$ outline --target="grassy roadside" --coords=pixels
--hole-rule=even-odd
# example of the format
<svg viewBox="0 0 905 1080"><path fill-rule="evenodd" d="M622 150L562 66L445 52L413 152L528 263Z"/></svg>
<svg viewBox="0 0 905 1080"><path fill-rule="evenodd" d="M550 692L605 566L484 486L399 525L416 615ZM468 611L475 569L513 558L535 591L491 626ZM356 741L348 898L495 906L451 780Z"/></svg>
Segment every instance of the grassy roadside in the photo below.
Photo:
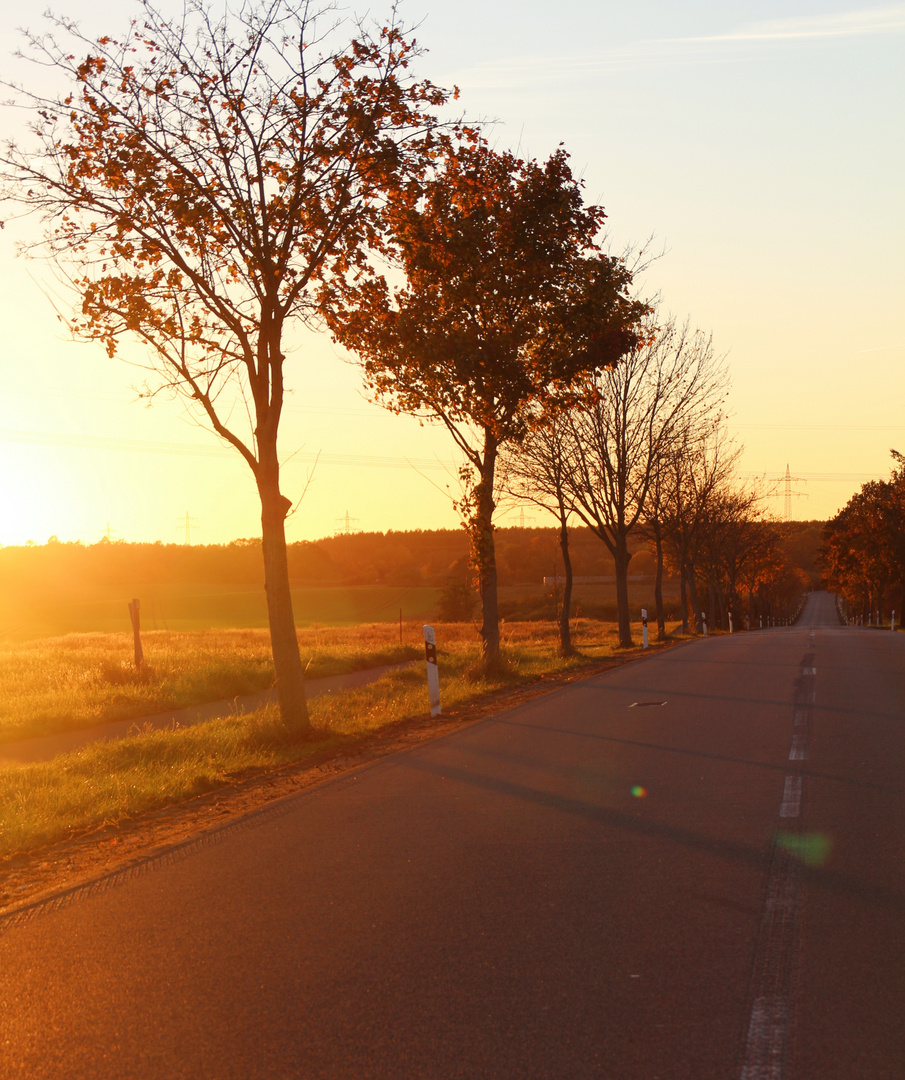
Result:
<svg viewBox="0 0 905 1080"><path fill-rule="evenodd" d="M145 664L139 673L132 665L132 637L126 634L75 634L0 648L0 742L82 728L115 720L134 719L263 690L273 684L273 670L267 630L231 630L187 633L158 631L143 634ZM415 659L423 654L423 645L412 640L400 644L398 628L390 624L369 624L353 628L315 627L299 631L300 650L310 679Z"/></svg>
<svg viewBox="0 0 905 1080"><path fill-rule="evenodd" d="M28 851L110 823L120 822L227 785L246 772L306 761L329 752L344 753L353 743L427 712L424 672L418 667L394 672L369 685L345 694L314 699L310 707L317 738L303 741L289 735L281 725L276 708L269 707L244 716L219 719L187 728L147 731L124 740L95 744L49 761L0 770L0 858ZM442 699L446 709L472 702L503 687L516 687L617 654L612 626L581 619L576 627L576 644L584 655L566 660L556 657L554 630L546 624L510 624L503 632L508 671L492 679L476 676L480 650L471 625L445 626L438 635Z"/></svg>

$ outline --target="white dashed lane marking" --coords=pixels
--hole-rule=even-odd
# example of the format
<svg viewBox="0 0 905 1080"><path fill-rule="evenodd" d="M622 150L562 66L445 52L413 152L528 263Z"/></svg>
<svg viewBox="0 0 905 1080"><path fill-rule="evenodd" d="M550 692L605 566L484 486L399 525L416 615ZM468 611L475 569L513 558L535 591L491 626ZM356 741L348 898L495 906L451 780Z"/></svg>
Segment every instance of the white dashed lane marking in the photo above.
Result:
<svg viewBox="0 0 905 1080"><path fill-rule="evenodd" d="M780 812L780 818L795 818L799 816L800 812L802 789L802 776L786 776Z"/></svg>
<svg viewBox="0 0 905 1080"><path fill-rule="evenodd" d="M799 862L787 843L780 838L798 835L804 788L804 777L793 774L785 777L778 817L789 822L774 840L761 925L759 933L749 993L750 1011L741 1052L739 1080L791 1080L789 1069L794 1056L792 1044L795 1026L800 938ZM811 731L811 706L815 700L814 655L811 651L802 660L795 689L792 740L788 760L799 761L806 759Z"/></svg>
<svg viewBox="0 0 905 1080"><path fill-rule="evenodd" d="M803 735L796 731L793 736L792 744L790 750L788 760L793 761L805 760L807 756L807 734Z"/></svg>

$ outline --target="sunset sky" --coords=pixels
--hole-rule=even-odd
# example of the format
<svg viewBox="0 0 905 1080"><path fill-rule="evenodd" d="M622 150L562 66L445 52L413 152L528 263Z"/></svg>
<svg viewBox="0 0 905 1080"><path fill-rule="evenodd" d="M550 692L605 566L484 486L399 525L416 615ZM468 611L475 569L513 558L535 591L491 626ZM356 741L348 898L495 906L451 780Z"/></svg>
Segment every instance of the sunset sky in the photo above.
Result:
<svg viewBox="0 0 905 1080"><path fill-rule="evenodd" d="M827 518L867 479L888 474L890 446L905 451L905 5L695 0L481 3L476 0L406 0L401 11L426 49L419 73L461 90L460 106L468 116L497 121L487 134L495 146L542 158L563 142L592 202L605 206L614 249L652 239L663 255L645 275L644 292L661 295L664 307L712 333L731 370L730 429L744 447L743 472L778 479L789 464L795 481L794 517ZM46 264L15 257L15 242L38 224L11 224L0 235L0 544L100 539L183 541L187 514L194 544L259 535L259 512L251 475L242 461L173 402L139 403L130 387L143 381L143 372L93 345L70 342L53 309L67 304ZM363 399L359 371L323 337L298 334L293 339L287 377L293 389L283 422L284 492L295 500L318 459L307 495L287 526L290 540L312 539L335 532L348 511L353 528L372 530L456 527L453 447L445 432L384 411ZM95 33L118 33L130 15L130 6L65 0L54 7ZM21 19L39 29L40 15L16 16L7 4L0 16L0 46L9 79L37 77L13 58ZM23 116L6 107L0 114L3 138L19 134ZM512 507L498 523L518 524L520 511ZM145 355L137 346L127 356L139 364ZM769 508L782 515L782 490ZM526 520L545 525L532 510Z"/></svg>

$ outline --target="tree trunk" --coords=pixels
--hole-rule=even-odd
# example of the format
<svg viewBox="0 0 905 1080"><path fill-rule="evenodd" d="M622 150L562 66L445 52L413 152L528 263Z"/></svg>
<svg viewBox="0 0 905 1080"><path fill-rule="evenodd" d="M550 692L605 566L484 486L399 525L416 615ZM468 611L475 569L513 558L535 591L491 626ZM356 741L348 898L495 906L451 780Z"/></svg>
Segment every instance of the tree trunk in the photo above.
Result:
<svg viewBox="0 0 905 1080"><path fill-rule="evenodd" d="M708 623L711 629L716 629L718 624L716 616L717 612L717 607L716 588L714 574L712 568L707 570L708 602ZM722 617L719 618L719 628L722 629Z"/></svg>
<svg viewBox="0 0 905 1080"><path fill-rule="evenodd" d="M623 535L616 535L615 540L615 549L614 554L616 578L617 613L619 645L624 648L630 648L633 643L631 633L628 588L628 572L630 557L627 546L627 537Z"/></svg>
<svg viewBox="0 0 905 1080"><path fill-rule="evenodd" d="M472 557L478 576L482 610L482 623L481 630L483 669L488 673L499 670L502 664L500 644L497 575L493 529L493 515L495 508L493 493L495 470L498 449L496 440L490 432L485 430L484 451L481 474L474 493L474 508L469 524L472 543Z"/></svg>
<svg viewBox="0 0 905 1080"><path fill-rule="evenodd" d="M728 630L728 615L730 606L727 602L720 578L716 578L716 592L719 615L720 626L721 630Z"/></svg>
<svg viewBox="0 0 905 1080"><path fill-rule="evenodd" d="M560 529L560 544L563 561L565 578L562 606L560 613L560 653L562 657L568 657L574 654L570 632L570 610L573 585L573 571L569 547L569 539L566 513L561 501L559 505Z"/></svg>
<svg viewBox="0 0 905 1080"><path fill-rule="evenodd" d="M680 569L680 599L682 618L682 633L687 635L689 631L688 606L687 573L685 563L682 561Z"/></svg>
<svg viewBox="0 0 905 1080"><path fill-rule="evenodd" d="M655 601L657 628L657 640L661 642L666 640L665 620L662 587L664 572L664 558L661 527L658 519L654 519L653 526L656 553L655 596Z"/></svg>
<svg viewBox="0 0 905 1080"><path fill-rule="evenodd" d="M696 633L702 633L703 629L697 591L697 586L694 567L690 564L686 564L686 573L689 595L692 607L692 611L693 621Z"/></svg>
<svg viewBox="0 0 905 1080"><path fill-rule="evenodd" d="M305 695L304 677L292 607L285 533L285 518L292 504L280 493L278 469L271 469L265 474L263 468L257 480L262 506L262 542L265 577L265 585L275 676L281 719L287 729L298 732L311 730Z"/></svg>

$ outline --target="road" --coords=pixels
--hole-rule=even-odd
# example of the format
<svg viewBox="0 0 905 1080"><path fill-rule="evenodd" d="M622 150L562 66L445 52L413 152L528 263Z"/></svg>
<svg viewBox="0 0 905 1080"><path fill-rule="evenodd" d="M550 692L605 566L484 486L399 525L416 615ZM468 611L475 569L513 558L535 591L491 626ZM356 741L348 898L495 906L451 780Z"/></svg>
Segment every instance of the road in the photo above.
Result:
<svg viewBox="0 0 905 1080"><path fill-rule="evenodd" d="M0 922L0 1076L12 1078L456 1078L612 1078L616 1080L891 1080L905 1076L905 893L902 702L905 697L905 635L837 626L830 597L814 594L799 626L697 640L571 686L287 799L163 857Z"/></svg>

